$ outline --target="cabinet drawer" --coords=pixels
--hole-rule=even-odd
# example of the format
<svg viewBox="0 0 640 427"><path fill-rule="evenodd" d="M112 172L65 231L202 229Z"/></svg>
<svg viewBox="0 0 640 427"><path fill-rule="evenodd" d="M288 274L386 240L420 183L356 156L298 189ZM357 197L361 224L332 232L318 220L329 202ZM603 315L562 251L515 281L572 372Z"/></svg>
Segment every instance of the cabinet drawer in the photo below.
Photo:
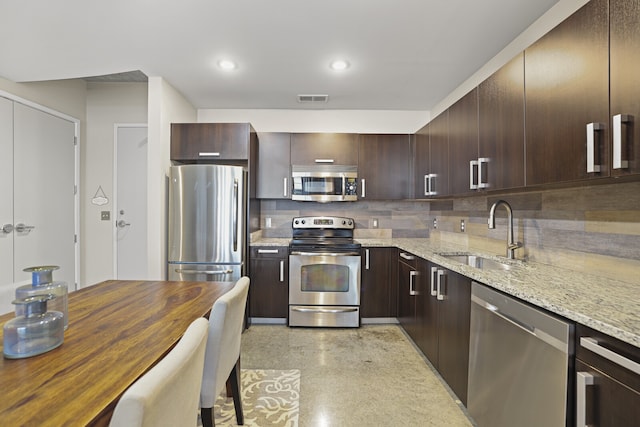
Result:
<svg viewBox="0 0 640 427"><path fill-rule="evenodd" d="M288 248L279 246L256 246L250 248L251 254L251 258L286 258L288 255Z"/></svg>

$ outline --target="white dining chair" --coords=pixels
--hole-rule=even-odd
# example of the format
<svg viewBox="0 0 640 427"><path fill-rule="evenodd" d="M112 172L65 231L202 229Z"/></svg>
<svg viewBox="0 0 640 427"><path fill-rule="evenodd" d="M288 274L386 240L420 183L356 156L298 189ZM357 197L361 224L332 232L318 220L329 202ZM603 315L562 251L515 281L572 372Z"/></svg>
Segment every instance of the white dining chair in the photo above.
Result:
<svg viewBox="0 0 640 427"><path fill-rule="evenodd" d="M215 423L213 411L214 403L227 383L233 398L236 415L237 425L244 425L244 418L241 399L240 360L240 348L246 303L250 281L248 277L242 277L236 283L233 288L215 301L209 319L209 336L207 342L201 391L200 396L201 417L203 427L214 427Z"/></svg>
<svg viewBox="0 0 640 427"><path fill-rule="evenodd" d="M118 402L109 425L113 427L154 427L197 426L198 404L198 395L200 391L208 331L208 321L204 318L199 318L191 323L178 343L167 355L126 390Z"/></svg>

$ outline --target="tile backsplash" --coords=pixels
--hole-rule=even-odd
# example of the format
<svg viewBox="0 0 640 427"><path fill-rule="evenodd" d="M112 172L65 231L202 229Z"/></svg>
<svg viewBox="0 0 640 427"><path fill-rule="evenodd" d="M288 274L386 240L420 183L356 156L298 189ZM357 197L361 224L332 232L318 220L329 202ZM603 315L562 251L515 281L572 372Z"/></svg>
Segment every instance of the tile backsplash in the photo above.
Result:
<svg viewBox="0 0 640 427"><path fill-rule="evenodd" d="M514 232L516 239L524 245L516 251L516 257L640 284L640 181L566 189L497 195L481 195L434 201L362 201L325 204L284 200L262 200L261 205L262 236L268 238L291 237L291 220L294 216L313 215L335 215L353 217L356 221L356 238L429 238L458 244L471 250L500 255L506 254L507 221L506 210L500 206L496 212L496 229L489 230L487 225L488 213L493 202L500 199L508 201L514 211ZM464 231L460 230L464 220ZM264 226L270 220L270 227Z"/></svg>

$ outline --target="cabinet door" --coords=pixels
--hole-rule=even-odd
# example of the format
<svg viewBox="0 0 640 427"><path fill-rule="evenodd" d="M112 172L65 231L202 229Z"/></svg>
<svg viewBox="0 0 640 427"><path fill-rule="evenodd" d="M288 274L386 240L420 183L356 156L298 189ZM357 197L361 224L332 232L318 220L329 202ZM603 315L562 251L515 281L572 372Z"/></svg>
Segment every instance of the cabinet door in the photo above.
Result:
<svg viewBox="0 0 640 427"><path fill-rule="evenodd" d="M358 134L336 133L313 133L297 134L295 133L291 135L291 165L298 165L324 164L345 165L358 165Z"/></svg>
<svg viewBox="0 0 640 427"><path fill-rule="evenodd" d="M247 123L182 123L178 124L174 123L171 127L171 141L170 158L177 161L208 160L248 160L251 126Z"/></svg>
<svg viewBox="0 0 640 427"><path fill-rule="evenodd" d="M437 271L438 267L435 264L420 258L418 268L420 273L419 278L419 293L416 305L416 316L420 331L418 339L417 345L433 365L436 369L438 365L438 302L436 292Z"/></svg>
<svg viewBox="0 0 640 427"><path fill-rule="evenodd" d="M525 50L526 156L526 185L563 182L585 179L591 177L609 175L608 131L595 131L594 140L600 144L595 156L598 163L602 165L600 173L587 174L587 124L598 123L604 126L608 121L608 34L608 0L592 0L530 47Z"/></svg>
<svg viewBox="0 0 640 427"><path fill-rule="evenodd" d="M445 196L449 194L449 169L448 132L449 134L448 123L448 110L431 120L429 127L430 155L430 173L432 176L431 184L432 196Z"/></svg>
<svg viewBox="0 0 640 427"><path fill-rule="evenodd" d="M406 199L410 197L409 171L410 155L410 137L406 134L387 134L383 135L371 134L360 134L359 139L359 148L358 175L360 179L360 199L381 200Z"/></svg>
<svg viewBox="0 0 640 427"><path fill-rule="evenodd" d="M487 184L486 188L492 190L516 188L524 186L524 134L525 130L524 117L524 54L521 53L484 81L478 86L479 122L479 158L483 159L482 170L482 182Z"/></svg>
<svg viewBox="0 0 640 427"><path fill-rule="evenodd" d="M257 198L264 199L290 199L291 195L290 155L290 133L258 133L258 140L257 190Z"/></svg>
<svg viewBox="0 0 640 427"><path fill-rule="evenodd" d="M449 109L449 170L453 172L450 174L449 189L449 194L463 194L475 191L476 187L471 188L471 180L476 181L477 174L476 169L470 170L470 162L478 160L478 107L477 88L474 89L452 105Z"/></svg>
<svg viewBox="0 0 640 427"><path fill-rule="evenodd" d="M288 313L288 261L286 247L251 247L250 274L251 284L249 294L249 312L251 317L278 318L286 318Z"/></svg>
<svg viewBox="0 0 640 427"><path fill-rule="evenodd" d="M640 0L610 0L610 84L611 120L618 115L623 115L615 120L620 124L620 132L612 137L613 145L613 162L612 175L640 174L640 82L637 71L640 66L640 9ZM614 129L613 121L609 126Z"/></svg>
<svg viewBox="0 0 640 427"><path fill-rule="evenodd" d="M361 303L360 307L361 317L365 318L384 317L382 318L396 317L397 310L396 305L397 293L395 292L396 286L395 286L397 250L394 248L363 248L361 275Z"/></svg>
<svg viewBox="0 0 640 427"><path fill-rule="evenodd" d="M417 339L416 319L415 315L416 306L415 285L418 272L415 267L416 257L408 253L401 251L398 266L398 318L401 325L415 343Z"/></svg>
<svg viewBox="0 0 640 427"><path fill-rule="evenodd" d="M438 301L438 356L437 369L459 399L466 405L467 401L467 389L468 373L470 330L471 282L468 278L452 271L443 270L445 276L441 278L440 293L442 299Z"/></svg>
<svg viewBox="0 0 640 427"><path fill-rule="evenodd" d="M414 162L413 166L414 174L414 198L420 199L429 198L430 196L429 184L430 162L429 123L415 133L414 158Z"/></svg>

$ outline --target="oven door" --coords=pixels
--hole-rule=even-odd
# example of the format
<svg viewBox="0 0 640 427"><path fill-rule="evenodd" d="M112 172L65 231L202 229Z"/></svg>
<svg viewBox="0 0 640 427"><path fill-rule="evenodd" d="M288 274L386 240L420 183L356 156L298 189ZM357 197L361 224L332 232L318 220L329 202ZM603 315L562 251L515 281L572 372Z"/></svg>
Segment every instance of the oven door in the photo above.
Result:
<svg viewBox="0 0 640 427"><path fill-rule="evenodd" d="M360 272L361 258L359 254L328 253L310 253L292 252L289 258L289 303L293 305L309 305L336 306L340 305L355 306L360 305Z"/></svg>

